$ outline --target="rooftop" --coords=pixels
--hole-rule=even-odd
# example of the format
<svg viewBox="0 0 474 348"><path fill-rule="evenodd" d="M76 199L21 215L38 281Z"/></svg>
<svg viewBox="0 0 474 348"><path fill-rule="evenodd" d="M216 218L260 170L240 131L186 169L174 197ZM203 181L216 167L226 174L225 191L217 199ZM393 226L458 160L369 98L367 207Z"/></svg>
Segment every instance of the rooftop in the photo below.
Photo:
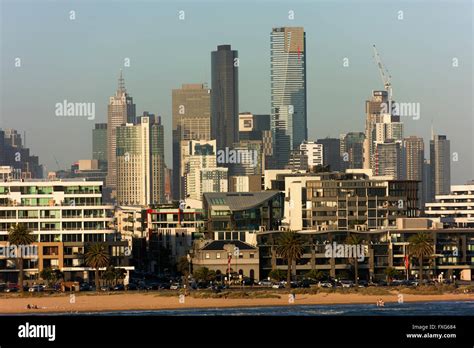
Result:
<svg viewBox="0 0 474 348"><path fill-rule="evenodd" d="M232 211L239 211L251 209L265 202L279 194L281 194L280 191L263 191L259 192L227 192L205 193L203 195L204 199L208 202L209 206L224 206L228 207Z"/></svg>

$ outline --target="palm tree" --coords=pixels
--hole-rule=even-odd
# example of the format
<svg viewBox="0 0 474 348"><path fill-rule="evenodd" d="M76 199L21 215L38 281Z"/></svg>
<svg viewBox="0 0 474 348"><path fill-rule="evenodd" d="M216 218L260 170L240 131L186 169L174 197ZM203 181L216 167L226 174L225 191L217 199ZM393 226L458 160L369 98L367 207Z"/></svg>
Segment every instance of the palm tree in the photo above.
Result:
<svg viewBox="0 0 474 348"><path fill-rule="evenodd" d="M351 234L346 238L345 243L349 245L353 245L357 246L361 244L362 243L362 239L357 235L355 234ZM358 285L358 255L354 255L353 259L354 263L354 270L355 284Z"/></svg>
<svg viewBox="0 0 474 348"><path fill-rule="evenodd" d="M301 237L294 231L288 231L281 234L277 242L277 252L279 256L286 260L288 264L287 277L287 288L291 288L291 273L292 265L293 261L300 259L303 253L303 243Z"/></svg>
<svg viewBox="0 0 474 348"><path fill-rule="evenodd" d="M423 260L433 255L434 250L433 247L433 240L430 234L425 232L421 232L412 236L408 239L409 245L409 252L410 256L416 257L418 260L419 266L420 282L423 278Z"/></svg>
<svg viewBox="0 0 474 348"><path fill-rule="evenodd" d="M24 246L32 244L36 239L31 230L28 230L24 224L15 224L17 225L10 227L8 239L9 243L18 246ZM24 276L23 263L23 255L21 252L17 252L17 266L19 270L19 276L18 280L19 286L19 291L23 293L23 280Z"/></svg>
<svg viewBox="0 0 474 348"><path fill-rule="evenodd" d="M106 267L109 263L109 255L106 244L102 243L96 243L91 245L85 255L85 260L86 264L90 267L95 268L95 281L96 291L100 290L99 289L99 268Z"/></svg>

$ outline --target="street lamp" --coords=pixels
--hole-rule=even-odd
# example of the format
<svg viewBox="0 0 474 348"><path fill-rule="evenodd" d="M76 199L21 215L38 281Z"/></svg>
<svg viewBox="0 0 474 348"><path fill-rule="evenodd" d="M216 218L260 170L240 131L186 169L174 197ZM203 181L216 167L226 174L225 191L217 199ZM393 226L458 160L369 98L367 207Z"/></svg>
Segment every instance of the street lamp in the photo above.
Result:
<svg viewBox="0 0 474 348"><path fill-rule="evenodd" d="M456 275L453 275L454 282L454 286L456 286Z"/></svg>
<svg viewBox="0 0 474 348"><path fill-rule="evenodd" d="M190 254L188 252L187 256L188 266L188 283L190 286L191 274L191 261L192 259Z"/></svg>

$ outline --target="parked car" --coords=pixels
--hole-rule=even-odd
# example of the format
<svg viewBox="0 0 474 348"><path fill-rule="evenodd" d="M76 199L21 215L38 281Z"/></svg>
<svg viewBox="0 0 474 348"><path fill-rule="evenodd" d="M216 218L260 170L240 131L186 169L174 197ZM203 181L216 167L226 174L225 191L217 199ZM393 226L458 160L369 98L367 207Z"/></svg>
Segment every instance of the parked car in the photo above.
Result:
<svg viewBox="0 0 474 348"><path fill-rule="evenodd" d="M10 293L17 292L19 291L19 287L15 285L14 286L10 286L4 289L4 292Z"/></svg>
<svg viewBox="0 0 474 348"><path fill-rule="evenodd" d="M138 286L137 285L133 283L129 283L128 285L127 283L126 290L133 291L138 289Z"/></svg>
<svg viewBox="0 0 474 348"><path fill-rule="evenodd" d="M242 281L243 285L248 286L253 286L255 283L254 279L249 278L245 277Z"/></svg>
<svg viewBox="0 0 474 348"><path fill-rule="evenodd" d="M113 291L123 291L125 290L125 286L122 284L117 284L113 287Z"/></svg>
<svg viewBox="0 0 474 348"><path fill-rule="evenodd" d="M331 282L327 281L323 281L318 283L318 287L327 288L332 288L333 286L333 284Z"/></svg>
<svg viewBox="0 0 474 348"><path fill-rule="evenodd" d="M181 287L180 284L176 283L174 283L170 285L169 289L172 290L177 290Z"/></svg>
<svg viewBox="0 0 474 348"><path fill-rule="evenodd" d="M79 291L90 291L92 290L92 286L88 283L82 283L81 285L80 283Z"/></svg>
<svg viewBox="0 0 474 348"><path fill-rule="evenodd" d="M369 285L369 283L367 281L363 280L359 280L358 283L358 287L361 288L368 287Z"/></svg>
<svg viewBox="0 0 474 348"><path fill-rule="evenodd" d="M166 289L171 289L172 284L171 284L167 282L163 283L161 283L158 288L159 289L161 290Z"/></svg>
<svg viewBox="0 0 474 348"><path fill-rule="evenodd" d="M349 288L354 287L354 282L349 280L342 280L341 279L340 284L342 287L343 288Z"/></svg>
<svg viewBox="0 0 474 348"><path fill-rule="evenodd" d="M270 287L274 284L271 281L267 280L262 280L258 282L258 285L268 287Z"/></svg>
<svg viewBox="0 0 474 348"><path fill-rule="evenodd" d="M44 290L44 286L42 285L35 285L31 287L27 290L30 292L43 292Z"/></svg>
<svg viewBox="0 0 474 348"><path fill-rule="evenodd" d="M100 287L100 290L103 291L110 291L114 289L110 286L104 285Z"/></svg>
<svg viewBox="0 0 474 348"><path fill-rule="evenodd" d="M276 283L272 285L272 288L277 289L281 289L285 287L283 283L281 282L277 283Z"/></svg>

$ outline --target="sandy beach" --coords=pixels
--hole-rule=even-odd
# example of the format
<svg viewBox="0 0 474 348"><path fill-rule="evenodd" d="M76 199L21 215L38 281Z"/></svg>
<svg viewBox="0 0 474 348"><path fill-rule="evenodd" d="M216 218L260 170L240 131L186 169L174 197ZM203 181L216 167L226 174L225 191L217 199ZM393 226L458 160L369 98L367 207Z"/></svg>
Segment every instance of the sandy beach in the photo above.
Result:
<svg viewBox="0 0 474 348"><path fill-rule="evenodd" d="M294 303L290 303L288 293L278 293L279 298L195 298L188 296L180 300L179 296L163 296L153 292L148 293L121 293L76 295L72 304L68 294L57 296L11 297L1 296L0 301L0 314L27 313L52 313L56 312L63 313L90 312L137 310L150 310L196 308L248 307L269 306L281 306L329 304L359 304L364 303L375 304L380 297L385 303L398 302L397 292L389 295L372 295L332 293L302 294L297 294ZM403 302L440 301L474 301L474 294L458 294L424 295L403 294ZM26 309L28 304L36 305L39 309Z"/></svg>

